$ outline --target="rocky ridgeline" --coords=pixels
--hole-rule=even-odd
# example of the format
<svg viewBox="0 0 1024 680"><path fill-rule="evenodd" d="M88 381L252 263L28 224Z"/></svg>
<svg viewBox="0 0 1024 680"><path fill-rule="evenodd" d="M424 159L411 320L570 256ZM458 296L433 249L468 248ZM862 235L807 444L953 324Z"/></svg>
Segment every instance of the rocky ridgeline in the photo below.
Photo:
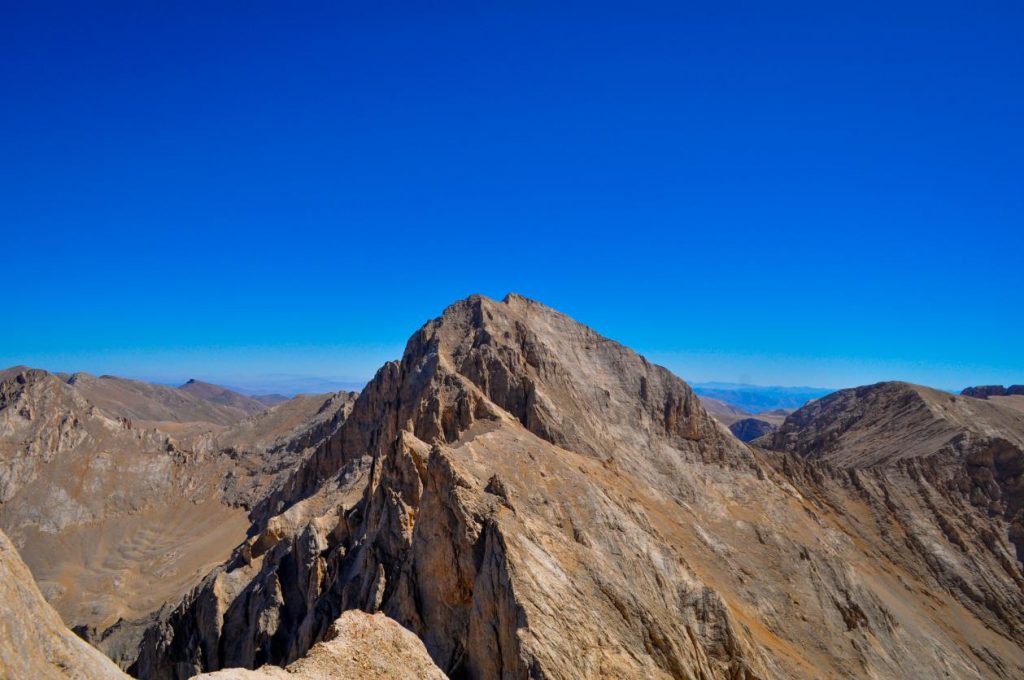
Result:
<svg viewBox="0 0 1024 680"><path fill-rule="evenodd" d="M1013 385L1006 387L999 385L969 387L962 390L961 395L984 399L994 396L1019 396L1024 395L1024 385Z"/></svg>
<svg viewBox="0 0 1024 680"><path fill-rule="evenodd" d="M995 400L968 399L900 382L840 391L790 414L780 428L746 446L707 413L688 385L630 350L540 304L512 294L500 302L477 296L454 304L410 338L401 361L385 364L360 395L337 395L317 411L293 400L235 426L178 441L175 455L191 462L196 484L249 509L247 530L196 585L140 618L96 633L97 641L138 678L289 677L340 672L386 677L402 664L455 678L884 678L1014 678L1024 676L1024 577L1021 570L1024 414ZM76 450L55 416L36 455L64 461ZM16 486L33 474L17 467Z"/></svg>
<svg viewBox="0 0 1024 680"><path fill-rule="evenodd" d="M1021 566L1012 542L1017 501L1010 486L1015 453L988 449L992 462L942 424L978 414L928 402L929 421L902 387L889 399L808 405L814 417L798 410L764 447L746 448L709 417L686 384L643 358L543 305L512 295L502 302L476 297L455 304L411 337L402 360L385 365L356 401L344 424L254 509L250 539L147 632L133 672L142 678L185 678L199 671L289 664L305 657L344 611L382 612L419 637L436 665L451 677L496 678L557 677L807 678L829 676L925 678L1017 677L1023 672ZM863 419L879 424L881 455L851 433ZM1019 421L989 414L989 427L1020 428ZM905 409L915 428L899 439ZM908 446L925 437L930 446Z"/></svg>
<svg viewBox="0 0 1024 680"><path fill-rule="evenodd" d="M836 392L793 413L778 431L757 440L757 444L797 455L798 461L787 458L782 463L789 476L809 494L831 493L837 484L870 507L880 535L887 539L891 561L909 563L918 557L948 593L979 617L1017 643L1024 642L1019 622L1024 611L1021 570L1024 544L1024 413L992 403L901 382L889 382Z"/></svg>
<svg viewBox="0 0 1024 680"><path fill-rule="evenodd" d="M235 407L212 404L176 389L115 378L78 374L65 378L40 370L19 367L0 373L0 527L12 537L46 597L68 624L120 662L131 663L138 655L139 636L162 607L176 602L227 556L248 531L247 511L342 423L356 397L351 393L298 398L248 417Z"/></svg>
<svg viewBox="0 0 1024 680"><path fill-rule="evenodd" d="M392 619L380 613L370 615L358 610L348 610L334 622L321 641L312 647L306 656L288 665L287 670L267 664L257 670L229 669L196 676L196 680L324 680L328 678L357 678L361 680L443 680L447 677L432 661L420 639Z"/></svg>
<svg viewBox="0 0 1024 680"><path fill-rule="evenodd" d="M112 661L67 629L56 612L45 601L30 573L7 536L0 531L0 616L4 622L0 629L0 677L7 679L58 680L125 680L129 678ZM432 662L421 641L413 634L382 614L370 615L357 611L348 611L343 614L304 658L284 669L268 666L259 671L236 669L201 675L212 680L259 680L263 679L322 680L326 678L363 678L367 680L401 680L412 677L427 680L439 680L446 677Z"/></svg>

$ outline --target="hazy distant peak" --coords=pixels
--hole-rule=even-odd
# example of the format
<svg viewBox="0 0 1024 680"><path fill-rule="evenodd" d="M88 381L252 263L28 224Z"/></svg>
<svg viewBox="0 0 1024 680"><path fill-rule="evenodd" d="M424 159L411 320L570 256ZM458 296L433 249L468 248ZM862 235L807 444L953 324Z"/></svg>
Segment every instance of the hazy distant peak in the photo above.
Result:
<svg viewBox="0 0 1024 680"><path fill-rule="evenodd" d="M250 398L267 406L271 406L289 400L288 396L277 393L271 393L269 394L262 394L252 395Z"/></svg>
<svg viewBox="0 0 1024 680"><path fill-rule="evenodd" d="M210 402L239 409L247 414L252 415L262 412L266 408L267 404L219 385L208 383L192 378L182 385L178 389Z"/></svg>

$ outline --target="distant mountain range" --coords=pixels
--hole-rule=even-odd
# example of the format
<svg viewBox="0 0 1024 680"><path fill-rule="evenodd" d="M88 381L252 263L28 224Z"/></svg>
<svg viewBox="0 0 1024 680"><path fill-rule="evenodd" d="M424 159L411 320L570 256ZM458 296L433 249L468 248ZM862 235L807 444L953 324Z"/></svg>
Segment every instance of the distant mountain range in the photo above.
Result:
<svg viewBox="0 0 1024 680"><path fill-rule="evenodd" d="M820 398L834 391L828 388L808 387L762 386L738 383L718 382L692 383L693 390L700 396L718 400L739 408L749 413L757 413L779 409L798 409L811 400Z"/></svg>

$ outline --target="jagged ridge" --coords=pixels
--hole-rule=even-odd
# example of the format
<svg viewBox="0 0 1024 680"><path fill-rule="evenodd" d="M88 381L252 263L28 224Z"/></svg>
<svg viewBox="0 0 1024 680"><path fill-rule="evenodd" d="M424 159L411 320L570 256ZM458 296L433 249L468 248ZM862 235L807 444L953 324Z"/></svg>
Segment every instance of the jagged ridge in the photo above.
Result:
<svg viewBox="0 0 1024 680"><path fill-rule="evenodd" d="M749 450L727 434L704 412L686 384L632 352L536 302L510 295L501 304L478 296L456 303L412 337L401 362L386 364L358 399L345 423L279 490L254 510L254 535L161 623L149 631L135 671L143 678L180 678L195 671L293 661L319 639L342 610L383 611L419 635L436 663L452 677L664 677L751 678L850 675L861 677L1010 677L1024 670L1024 657L1011 622L1020 612L1020 564L1007 557L1005 529L971 507L958 506L985 547L973 562L942 557L957 542L940 514L909 506L873 510L868 523L858 482L787 454ZM893 520L928 537L909 555L898 551ZM943 596L940 616L929 593L960 583L966 600ZM892 484L882 479L872 493L883 502Z"/></svg>

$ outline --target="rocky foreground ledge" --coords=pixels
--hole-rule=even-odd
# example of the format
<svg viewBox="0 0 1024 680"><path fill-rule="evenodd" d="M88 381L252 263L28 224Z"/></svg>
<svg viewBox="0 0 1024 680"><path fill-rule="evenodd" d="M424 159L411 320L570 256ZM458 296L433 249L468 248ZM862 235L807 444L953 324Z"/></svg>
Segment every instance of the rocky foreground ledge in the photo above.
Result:
<svg viewBox="0 0 1024 680"><path fill-rule="evenodd" d="M195 676L195 680L324 680L329 678L371 680L444 680L448 677L434 664L422 642L413 634L381 613L371 615L357 610L351 610L344 613L330 628L322 641L313 646L307 656L283 668L266 665L257 670L229 669Z"/></svg>
<svg viewBox="0 0 1024 680"><path fill-rule="evenodd" d="M45 601L30 573L7 536L0 531L0 678L15 680L65 680L69 678L85 680L127 680L129 676L123 673L112 661L68 630L59 616Z"/></svg>

